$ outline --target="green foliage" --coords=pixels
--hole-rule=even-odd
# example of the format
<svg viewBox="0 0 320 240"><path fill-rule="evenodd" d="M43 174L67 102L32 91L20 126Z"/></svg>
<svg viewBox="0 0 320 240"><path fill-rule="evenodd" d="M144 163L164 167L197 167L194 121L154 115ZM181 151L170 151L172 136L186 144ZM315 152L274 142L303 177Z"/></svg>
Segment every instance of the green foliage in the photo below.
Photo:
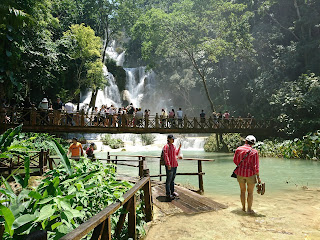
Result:
<svg viewBox="0 0 320 240"><path fill-rule="evenodd" d="M60 154L62 164L59 165L56 169L46 172L38 186L34 188L28 187L30 161L29 157L25 157L25 178L23 179L18 175L14 175L14 179L24 188L17 195L5 178L1 177L0 200L0 223L5 224L5 231L2 239L24 239L30 233L42 229L48 231L48 239L58 239L74 229L87 220L98 213L107 206L118 200L122 201L122 195L133 186L129 183L124 181L120 182L116 180L114 165L105 165L97 161L93 162L86 158L82 158L78 161L66 159L66 155L62 147L57 141L53 139L55 147ZM137 209L137 230L140 235L145 233L143 226L145 223L142 202L138 202ZM112 216L112 229L115 229L117 221L122 211L120 208ZM121 235L121 239L127 239L127 224ZM90 234L83 239L90 239Z"/></svg>
<svg viewBox="0 0 320 240"><path fill-rule="evenodd" d="M155 142L155 138L156 138L154 135L150 134L141 134L140 136L143 147L144 146L153 144Z"/></svg>
<svg viewBox="0 0 320 240"><path fill-rule="evenodd" d="M319 149L320 141L320 130L312 134L310 133L306 135L301 139L297 138L293 140L285 140L287 141L279 140L266 140L262 142L257 142L256 146L259 150L260 156L269 157L273 157L288 158L292 159L294 158L301 159L305 159L320 160L320 147Z"/></svg>
<svg viewBox="0 0 320 240"><path fill-rule="evenodd" d="M111 147L109 148L116 149L124 147L124 143L121 139L113 138L109 135L104 135L101 139L102 143L105 145L107 145Z"/></svg>
<svg viewBox="0 0 320 240"><path fill-rule="evenodd" d="M298 124L301 119L317 120L319 123L318 108L320 105L320 83L319 78L312 73L308 75L304 74L299 77L297 81L289 82L284 82L281 88L274 93L271 97L270 105L271 105L275 114L278 114L278 120L283 123L284 128L280 130L282 130L289 134L293 134L297 135L296 131L303 131L302 134L299 132L299 136L313 129L309 129L310 123L308 122L303 123L299 126Z"/></svg>
<svg viewBox="0 0 320 240"><path fill-rule="evenodd" d="M222 135L223 139L223 142L226 144L228 152L234 152L238 146L239 147L243 142L243 137L241 137L241 135L237 133L227 133L229 134L224 134ZM223 144L219 142L217 142L216 138L216 134L212 134L207 138L204 146L204 150L207 152L217 152L223 149Z"/></svg>

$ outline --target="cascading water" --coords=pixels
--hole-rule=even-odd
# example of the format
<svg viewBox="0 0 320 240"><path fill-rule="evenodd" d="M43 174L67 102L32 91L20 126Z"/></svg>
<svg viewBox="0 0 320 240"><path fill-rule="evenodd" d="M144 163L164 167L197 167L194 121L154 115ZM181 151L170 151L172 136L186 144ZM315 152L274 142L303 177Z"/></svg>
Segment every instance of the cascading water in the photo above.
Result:
<svg viewBox="0 0 320 240"><path fill-rule="evenodd" d="M147 108L146 104L141 103L143 99L146 95L147 91L146 91L154 82L154 75L153 71L146 72L144 67L140 67L138 68L124 68L126 72L126 90L128 91L125 91L123 99L131 103L135 106L142 107L140 106L144 105L143 107Z"/></svg>

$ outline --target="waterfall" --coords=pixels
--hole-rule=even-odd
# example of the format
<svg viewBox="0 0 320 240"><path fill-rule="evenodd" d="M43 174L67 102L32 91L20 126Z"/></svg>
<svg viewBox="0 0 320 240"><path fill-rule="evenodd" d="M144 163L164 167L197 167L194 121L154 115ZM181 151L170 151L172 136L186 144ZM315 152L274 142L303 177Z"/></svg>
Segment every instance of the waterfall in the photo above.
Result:
<svg viewBox="0 0 320 240"><path fill-rule="evenodd" d="M160 113L162 108L166 108L168 100L159 95L156 88L155 73L151 70L147 71L145 66L134 68L124 68L126 75L126 80L125 89L120 93L114 77L108 70L106 66L103 66L104 75L108 80L107 86L102 90L98 90L95 106L100 107L104 105L110 106L111 104L117 107L122 107L126 106L125 104L133 103L134 107L140 107L143 109L150 109L152 114ZM118 66L123 66L125 59L125 51L121 51L120 55L117 51L117 44L115 40L112 40L106 50L106 56L116 61ZM92 90L87 90L81 94L81 104L86 106L89 105L92 95Z"/></svg>
<svg viewBox="0 0 320 240"><path fill-rule="evenodd" d="M139 67L137 68L124 68L126 72L126 88L128 92L126 94L125 98L128 102L133 103L133 105L137 107L141 107L142 101L145 95L146 91L146 87L151 84L152 84L152 81L150 81L153 72L151 71L147 72L145 71L145 67Z"/></svg>

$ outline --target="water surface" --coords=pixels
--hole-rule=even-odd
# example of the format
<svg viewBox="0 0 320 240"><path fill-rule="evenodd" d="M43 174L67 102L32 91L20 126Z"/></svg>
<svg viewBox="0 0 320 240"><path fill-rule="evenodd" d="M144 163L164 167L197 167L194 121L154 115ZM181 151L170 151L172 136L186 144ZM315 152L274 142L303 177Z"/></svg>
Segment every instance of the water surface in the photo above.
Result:
<svg viewBox="0 0 320 240"><path fill-rule="evenodd" d="M289 191L306 186L309 187L320 187L320 177L319 173L320 167L320 163L312 160L296 160L276 158L260 158L260 176L262 181L266 183L266 191L269 193L278 193L282 191ZM229 177L236 165L233 162L233 154L217 153L209 153L202 151L183 151L184 158L200 158L213 159L216 161L210 162L203 162L204 182L204 187L205 193L212 195L231 195L238 194L239 190L237 179ZM197 172L197 161L180 160L179 163L178 172ZM191 185L198 189L198 176L177 176L176 182L187 185ZM155 175L159 174L159 160L157 159L147 158L147 166L150 170L150 175ZM160 156L161 150L156 151L125 152L110 153L113 154L137 155L154 156ZM121 174L126 174L132 176L138 176L138 169L129 167L119 166L117 171ZM106 156L106 153L96 153L97 157ZM165 172L164 167L162 172Z"/></svg>

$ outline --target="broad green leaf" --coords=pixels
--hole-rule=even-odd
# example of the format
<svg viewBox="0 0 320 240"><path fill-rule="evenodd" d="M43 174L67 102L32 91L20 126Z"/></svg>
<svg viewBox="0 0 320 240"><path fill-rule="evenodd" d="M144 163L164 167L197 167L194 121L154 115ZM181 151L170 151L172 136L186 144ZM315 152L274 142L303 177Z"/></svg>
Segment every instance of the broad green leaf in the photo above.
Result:
<svg viewBox="0 0 320 240"><path fill-rule="evenodd" d="M28 156L27 155L24 159L24 165L25 173L24 184L23 186L24 188L28 186L28 182L30 177L30 157Z"/></svg>
<svg viewBox="0 0 320 240"><path fill-rule="evenodd" d="M42 195L41 198L42 200L37 203L37 204L41 205L39 204L44 204L50 202L53 198L54 197L49 197L42 199Z"/></svg>
<svg viewBox="0 0 320 240"><path fill-rule="evenodd" d="M36 221L39 222L44 220L48 218L54 214L56 210L55 205L51 204L50 205L46 205L41 208L39 217L38 218Z"/></svg>
<svg viewBox="0 0 320 240"><path fill-rule="evenodd" d="M5 231L11 235L9 236L13 236L14 230L12 228L13 223L15 219L13 214L10 209L6 207L1 204L0 207L0 214L4 217L5 221Z"/></svg>
<svg viewBox="0 0 320 240"><path fill-rule="evenodd" d="M34 221L34 220L38 217L33 214L27 214L23 215L15 219L15 222L14 220L12 228L15 229L16 229L30 222Z"/></svg>
<svg viewBox="0 0 320 240"><path fill-rule="evenodd" d="M52 231L53 230L55 229L64 223L62 223L62 222L58 222L54 224L51 226Z"/></svg>
<svg viewBox="0 0 320 240"><path fill-rule="evenodd" d="M30 197L40 200L42 199L42 195L39 193L35 191L31 191L29 194Z"/></svg>
<svg viewBox="0 0 320 240"><path fill-rule="evenodd" d="M53 143L52 145L60 157L60 159L66 170L68 174L68 175L72 175L72 169L71 164L67 156L67 155L61 145L54 139L53 140L54 145Z"/></svg>

